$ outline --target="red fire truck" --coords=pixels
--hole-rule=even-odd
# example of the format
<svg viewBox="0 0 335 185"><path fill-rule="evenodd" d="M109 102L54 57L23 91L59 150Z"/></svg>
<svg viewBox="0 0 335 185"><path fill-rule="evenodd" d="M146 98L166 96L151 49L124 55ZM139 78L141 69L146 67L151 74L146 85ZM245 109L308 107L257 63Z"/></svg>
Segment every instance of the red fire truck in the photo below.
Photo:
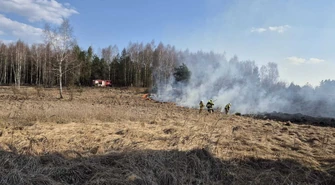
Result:
<svg viewBox="0 0 335 185"><path fill-rule="evenodd" d="M96 79L98 80L93 80L92 83L93 86L102 87L107 87L112 85L111 80L104 80Z"/></svg>

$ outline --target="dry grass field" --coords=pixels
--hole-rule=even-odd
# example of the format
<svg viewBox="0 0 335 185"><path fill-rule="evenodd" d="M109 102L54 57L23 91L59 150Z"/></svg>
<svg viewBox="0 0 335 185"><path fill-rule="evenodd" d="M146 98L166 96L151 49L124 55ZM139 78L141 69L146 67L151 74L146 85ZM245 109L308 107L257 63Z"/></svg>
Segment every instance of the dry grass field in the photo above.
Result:
<svg viewBox="0 0 335 185"><path fill-rule="evenodd" d="M9 87L0 87L0 184L27 185L76 184L78 185L89 184L101 185L106 184L155 184L159 185L172 184L309 184L335 184L335 128L281 122L270 120L260 120L242 116L224 115L218 112L210 115L204 110L200 115L197 110L178 106L172 103L164 103L142 99L144 89L79 88L65 89L64 99L58 99L57 89L47 89L31 87L24 87L19 91Z"/></svg>

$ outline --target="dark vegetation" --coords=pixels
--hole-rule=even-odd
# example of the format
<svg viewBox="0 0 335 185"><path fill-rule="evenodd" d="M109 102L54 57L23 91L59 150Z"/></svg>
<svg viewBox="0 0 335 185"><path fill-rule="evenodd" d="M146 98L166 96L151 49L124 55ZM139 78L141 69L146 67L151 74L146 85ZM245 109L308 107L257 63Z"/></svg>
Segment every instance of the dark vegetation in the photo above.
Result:
<svg viewBox="0 0 335 185"><path fill-rule="evenodd" d="M335 118L319 117L314 117L306 115L300 114L301 113L293 114L283 113L277 112L273 112L271 113L259 113L254 115L250 114L246 114L242 116L246 116L251 117L258 119L269 120L267 119L274 120L275 120L283 122L289 122L299 124L312 125L316 126L329 127L335 127Z"/></svg>

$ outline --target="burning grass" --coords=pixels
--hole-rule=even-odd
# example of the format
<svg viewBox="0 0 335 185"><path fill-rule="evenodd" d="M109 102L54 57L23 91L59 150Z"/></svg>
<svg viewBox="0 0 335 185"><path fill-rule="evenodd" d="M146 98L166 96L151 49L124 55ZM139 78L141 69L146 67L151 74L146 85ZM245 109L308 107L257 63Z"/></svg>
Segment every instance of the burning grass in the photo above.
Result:
<svg viewBox="0 0 335 185"><path fill-rule="evenodd" d="M14 94L10 88L0 88L0 184L192 184L333 184L335 173L335 128L280 122L272 120L258 120L248 117L233 115L226 116L219 113L209 115L205 112L199 115L198 110L179 107L171 103L162 103L143 99L139 89L107 89L85 88L80 90L68 89L63 100L57 99L57 89L42 89L24 88Z"/></svg>

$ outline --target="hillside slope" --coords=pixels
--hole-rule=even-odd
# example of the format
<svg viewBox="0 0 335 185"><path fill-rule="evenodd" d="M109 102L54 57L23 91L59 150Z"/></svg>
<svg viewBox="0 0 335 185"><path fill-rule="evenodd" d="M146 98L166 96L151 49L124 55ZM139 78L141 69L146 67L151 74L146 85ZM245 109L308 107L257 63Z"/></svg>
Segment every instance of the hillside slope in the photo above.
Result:
<svg viewBox="0 0 335 185"><path fill-rule="evenodd" d="M63 100L57 99L57 89L24 88L19 92L8 87L1 87L0 92L0 167L0 184L192 184L335 184L335 127L319 127L306 124L298 124L268 120L260 120L247 117L231 115L227 116L218 112L210 115L204 110L200 115L197 110L177 106L172 103L163 103L143 99L142 89L99 89L91 88L67 90Z"/></svg>

